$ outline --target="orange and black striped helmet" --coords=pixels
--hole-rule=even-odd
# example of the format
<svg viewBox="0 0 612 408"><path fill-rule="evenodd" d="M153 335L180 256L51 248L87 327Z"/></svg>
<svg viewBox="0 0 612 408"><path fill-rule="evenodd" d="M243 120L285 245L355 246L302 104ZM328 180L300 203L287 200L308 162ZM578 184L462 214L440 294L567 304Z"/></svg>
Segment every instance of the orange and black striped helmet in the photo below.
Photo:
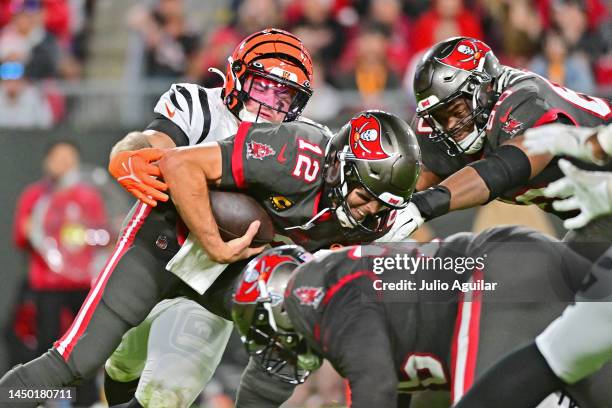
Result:
<svg viewBox="0 0 612 408"><path fill-rule="evenodd" d="M225 105L237 116L249 97L249 90L245 88L245 80L249 75L263 77L288 87L294 91L295 95L289 108L286 112L284 121L293 121L300 115L312 94L312 85L313 73L311 56L300 39L290 33L279 29L269 28L250 35L239 44L228 59L223 95Z"/></svg>

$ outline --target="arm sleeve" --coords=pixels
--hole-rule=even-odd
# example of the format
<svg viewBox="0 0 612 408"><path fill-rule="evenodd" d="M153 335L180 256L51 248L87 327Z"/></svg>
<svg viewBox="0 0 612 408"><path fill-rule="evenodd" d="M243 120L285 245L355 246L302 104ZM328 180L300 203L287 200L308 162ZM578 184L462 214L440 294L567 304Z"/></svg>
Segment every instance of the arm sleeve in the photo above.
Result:
<svg viewBox="0 0 612 408"><path fill-rule="evenodd" d="M312 183L322 182L320 175L324 162L324 142L328 139L322 137L320 131L311 126L307 128L299 127L300 135L304 135L303 139L296 136L297 125L289 124L255 124L248 122L242 122L235 136L218 142L222 152L222 175L220 187L224 189L253 189L274 192L280 191L287 195L303 192L311 188ZM310 140L309 145L311 150L302 150L298 151L300 140ZM310 182L304 175L313 176ZM308 132L318 132L318 136Z"/></svg>
<svg viewBox="0 0 612 408"><path fill-rule="evenodd" d="M241 380L237 394L236 408L277 408L290 398L296 385L283 382L267 374L251 360L242 375Z"/></svg>
<svg viewBox="0 0 612 408"><path fill-rule="evenodd" d="M349 314L355 317L345 324L341 324L338 319L334 319L338 326L334 327L322 328L326 333L322 332L322 338L329 336L328 350L325 356L342 376L348 380L351 394L352 408L393 407L397 406L397 391L398 381L393 358L393 352L384 319L380 312L379 305L365 305L358 300L353 307L358 307L360 312ZM343 313L344 318L348 314Z"/></svg>
<svg viewBox="0 0 612 408"><path fill-rule="evenodd" d="M210 108L206 89L194 84L181 83L183 84L173 84L168 91L161 96L153 110L158 115L145 129L160 131L171 137L177 146L195 145L204 141L208 135L213 121Z"/></svg>

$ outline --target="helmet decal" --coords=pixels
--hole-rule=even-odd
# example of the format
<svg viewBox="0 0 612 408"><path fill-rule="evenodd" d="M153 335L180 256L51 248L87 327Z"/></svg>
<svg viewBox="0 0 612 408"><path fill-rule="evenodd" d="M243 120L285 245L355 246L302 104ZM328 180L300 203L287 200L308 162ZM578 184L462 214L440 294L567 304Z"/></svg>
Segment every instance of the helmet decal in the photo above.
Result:
<svg viewBox="0 0 612 408"><path fill-rule="evenodd" d="M492 51L484 42L474 39L468 39L466 38L461 40L456 44L451 52L446 57L437 60L443 63L456 68L468 71L481 70L484 63L486 54Z"/></svg>
<svg viewBox="0 0 612 408"><path fill-rule="evenodd" d="M351 119L350 123L351 129L349 139L349 143L350 149L356 159L371 160L381 160L391 157L383 148L381 140L381 125L377 118L369 114L365 113Z"/></svg>
<svg viewBox="0 0 612 408"><path fill-rule="evenodd" d="M255 303L260 296L259 283L260 280L267 282L270 278L274 270L280 265L286 262L296 263L295 259L286 255L271 254L269 255L254 259L255 263L254 265L248 264L247 270L239 287L235 294L235 301L242 303Z"/></svg>

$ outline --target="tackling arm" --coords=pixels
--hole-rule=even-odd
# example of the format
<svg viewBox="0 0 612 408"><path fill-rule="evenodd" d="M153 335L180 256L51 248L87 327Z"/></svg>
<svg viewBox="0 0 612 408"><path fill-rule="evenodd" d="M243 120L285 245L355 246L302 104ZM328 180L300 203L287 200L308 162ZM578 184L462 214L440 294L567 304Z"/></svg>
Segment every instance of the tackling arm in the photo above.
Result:
<svg viewBox="0 0 612 408"><path fill-rule="evenodd" d="M506 142L492 155L469 165L440 183L449 189L451 196L449 211L473 207L479 205L484 204L498 197L505 191L527 181L537 175L549 164L553 157L549 154L528 155L523 144L523 137L519 136Z"/></svg>
<svg viewBox="0 0 612 408"><path fill-rule="evenodd" d="M437 186L413 195L413 201L417 206L423 217L427 220L443 215L451 211L472 207L486 203L498 197L505 191L526 182L538 174L549 164L553 157L551 154L528 155L523 144L523 137L520 136L507 141L492 154L485 158L470 164L450 176Z"/></svg>
<svg viewBox="0 0 612 408"><path fill-rule="evenodd" d="M146 130L143 132L138 132L136 131L128 133L125 137L115 144L112 149L110 155L110 160L119 153L127 151L132 151L147 148L167 149L176 147L175 142L166 134L162 132L151 130Z"/></svg>
<svg viewBox="0 0 612 408"><path fill-rule="evenodd" d="M180 215L192 234L196 237L212 261L219 263L230 263L247 258L261 252L262 248L248 248L257 231L260 223L256 221L252 223L244 236L225 243L221 238L210 205L208 184L219 185L222 172L222 159L220 147L217 143L207 143L193 147L171 149L164 154L159 163L159 167L168 187L173 201Z"/></svg>
<svg viewBox="0 0 612 408"><path fill-rule="evenodd" d="M142 132L131 132L115 145L111 151L108 169L111 174L126 190L148 205L156 206L158 200L164 202L168 200L168 195L163 193L167 188L166 184L157 179L160 175L159 169L155 164L164 154L164 149L176 147L174 142L166 133L150 130Z"/></svg>

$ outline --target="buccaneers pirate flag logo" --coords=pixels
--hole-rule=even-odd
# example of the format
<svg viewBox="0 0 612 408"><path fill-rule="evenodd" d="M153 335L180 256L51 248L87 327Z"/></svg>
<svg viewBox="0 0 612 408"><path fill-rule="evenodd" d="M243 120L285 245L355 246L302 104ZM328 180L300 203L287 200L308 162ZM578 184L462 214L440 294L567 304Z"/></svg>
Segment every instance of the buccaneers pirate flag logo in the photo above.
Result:
<svg viewBox="0 0 612 408"><path fill-rule="evenodd" d="M463 39L457 43L449 55L439 60L441 62L456 68L471 71L475 69L481 70L481 61L483 61L486 54L492 50L489 47L481 41L472 39Z"/></svg>
<svg viewBox="0 0 612 408"><path fill-rule="evenodd" d="M356 159L373 160L380 160L392 157L384 151L381 140L381 126L377 118L368 114L362 114L357 117L352 119L350 123L351 129L349 142L351 151Z"/></svg>

